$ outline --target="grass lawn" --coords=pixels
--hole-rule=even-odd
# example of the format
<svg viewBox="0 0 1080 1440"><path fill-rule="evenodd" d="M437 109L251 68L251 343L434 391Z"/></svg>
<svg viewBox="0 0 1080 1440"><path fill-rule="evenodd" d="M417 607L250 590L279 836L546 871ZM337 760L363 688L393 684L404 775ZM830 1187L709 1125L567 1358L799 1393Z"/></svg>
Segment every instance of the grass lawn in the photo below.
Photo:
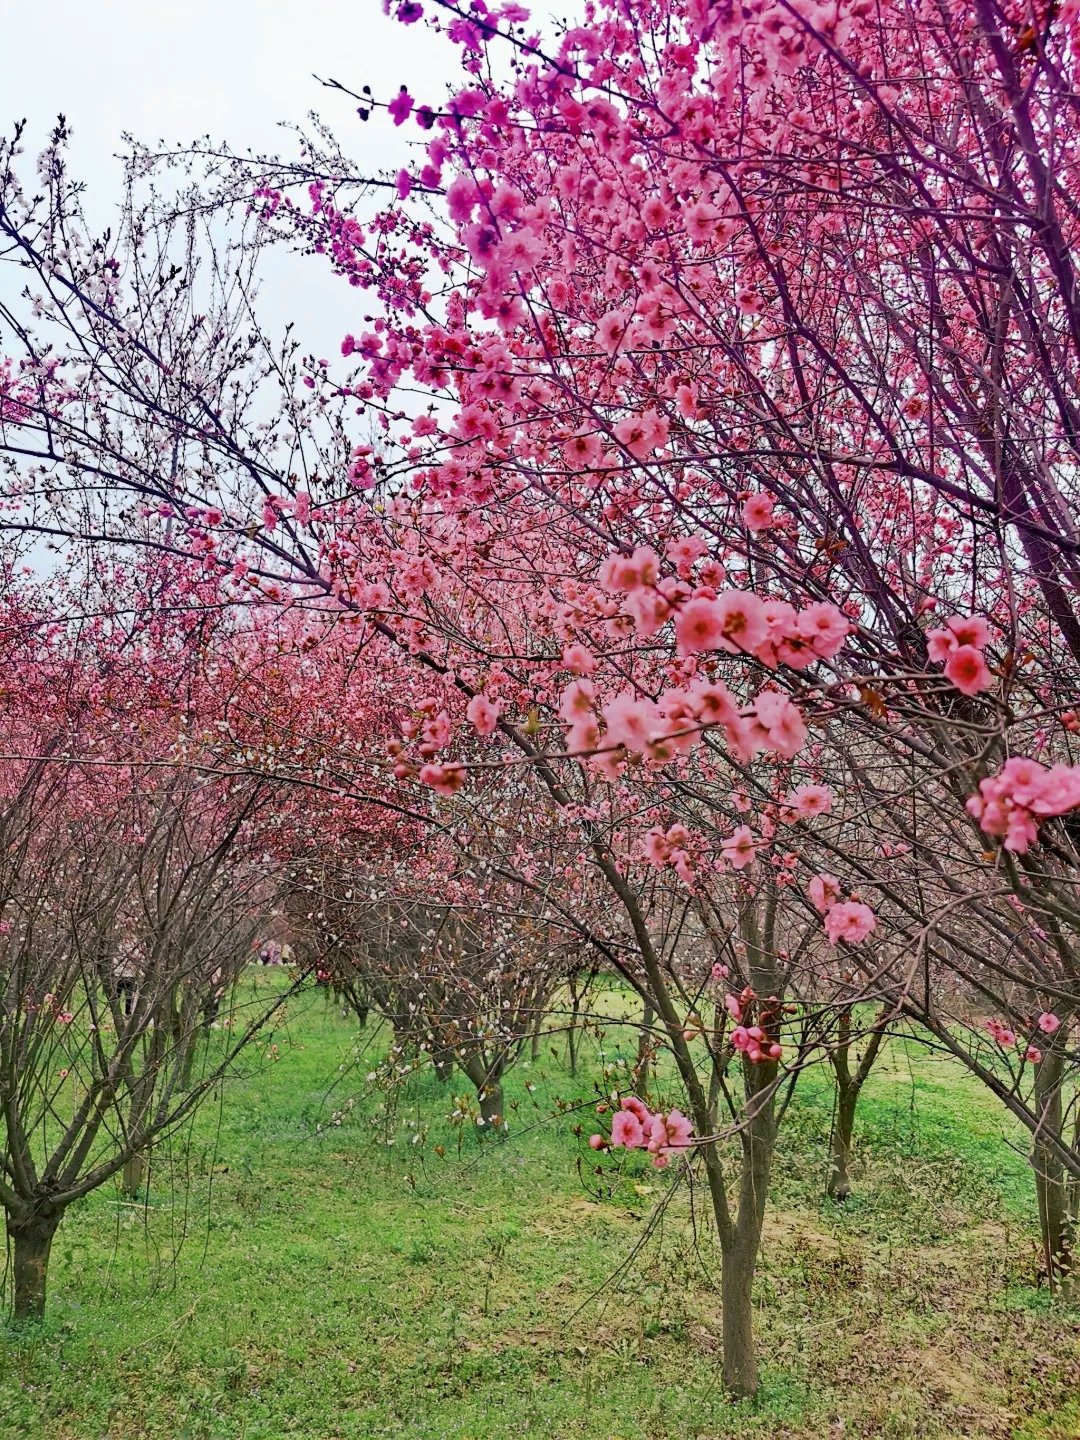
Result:
<svg viewBox="0 0 1080 1440"><path fill-rule="evenodd" d="M842 1209L822 1199L832 1098L826 1073L804 1075L785 1123L756 1296L764 1386L755 1404L727 1405L718 1389L719 1305L715 1243L700 1198L682 1186L657 1220L669 1181L636 1153L602 1167L574 1132L597 1128L590 1109L601 1065L633 1040L616 1026L584 1045L577 1079L565 1071L562 1042L510 1075L514 1133L504 1142L451 1122L453 1086L421 1074L390 1116L366 1078L381 1040L368 1034L357 1057L355 1028L314 994L291 1001L286 1021L183 1139L157 1154L147 1204L123 1203L111 1185L70 1213L55 1240L46 1324L23 1334L0 1330L0 1437L4 1440L406 1440L711 1440L715 1437L1014 1437L1018 1440L1073 1440L1080 1435L1080 1312L1051 1304L1037 1284L1040 1259L1024 1140L992 1100L948 1060L929 1059L906 1041L891 1042L867 1086L860 1112L857 1195Z"/></svg>

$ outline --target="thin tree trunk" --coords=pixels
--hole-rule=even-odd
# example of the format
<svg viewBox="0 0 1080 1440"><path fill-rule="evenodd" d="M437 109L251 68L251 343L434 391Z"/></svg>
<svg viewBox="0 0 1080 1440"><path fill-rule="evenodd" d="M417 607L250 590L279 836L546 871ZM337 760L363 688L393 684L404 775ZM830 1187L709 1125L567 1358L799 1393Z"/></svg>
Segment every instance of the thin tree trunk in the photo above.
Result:
<svg viewBox="0 0 1080 1440"><path fill-rule="evenodd" d="M851 1196L850 1164L858 1091L851 1082L839 1090L837 1111L830 1150L830 1168L827 1189L828 1196L836 1202L845 1202Z"/></svg>
<svg viewBox="0 0 1080 1440"><path fill-rule="evenodd" d="M543 1009L539 1009L536 1018L531 1034L530 1053L530 1060L535 1063L539 1060L540 1054L543 1023L545 1017Z"/></svg>
<svg viewBox="0 0 1080 1440"><path fill-rule="evenodd" d="M850 1071L851 1013L847 1008L839 1013L838 1021L837 1044L830 1054L830 1061L835 1074L837 1101L831 1140L829 1174L826 1188L828 1197L839 1202L847 1201L851 1193L850 1163L857 1095L857 1088Z"/></svg>
<svg viewBox="0 0 1080 1440"><path fill-rule="evenodd" d="M827 1194L832 1200L843 1203L851 1196L850 1170L854 1129L859 1097L862 1088L877 1058L886 1034L891 1011L885 1006L874 1023L863 1056L853 1075L850 1068L851 1011L843 1008L838 1016L837 1042L829 1054L836 1081L837 1096L836 1115L831 1138Z"/></svg>
<svg viewBox="0 0 1080 1440"><path fill-rule="evenodd" d="M583 996L582 991L578 987L578 980L576 976L570 976L569 985L572 1003L571 1016L567 1034L569 1071L571 1076L576 1076L577 1070L578 1030L580 1015L580 1009Z"/></svg>
<svg viewBox="0 0 1080 1440"><path fill-rule="evenodd" d="M1075 1259L1073 1254L1075 1219L1070 1212L1069 1193L1063 1164L1054 1149L1042 1140L1040 1132L1045 1131L1048 1136L1061 1136L1063 1121L1062 1093L1063 1063L1060 1049L1056 1044L1044 1051L1042 1060L1035 1066L1035 1099L1040 1129L1036 1132L1032 1153L1041 1228L1051 1288L1071 1289L1074 1282Z"/></svg>
<svg viewBox="0 0 1080 1440"><path fill-rule="evenodd" d="M750 1062L744 1058L742 1064L745 1106L741 1135L742 1157L738 1211L724 1244L725 1227L719 1225L723 1252L721 1286L723 1339L723 1380L726 1391L736 1399L755 1396L759 1383L753 1332L752 1286L758 1257L776 1139L776 1084L779 1067L775 1061ZM764 908L764 926L760 925L755 901L748 902L740 917L740 933L746 947L749 975L757 995L778 1006L779 977L774 948L776 890L769 890Z"/></svg>
<svg viewBox="0 0 1080 1440"><path fill-rule="evenodd" d="M489 1067L480 1053L459 1052L457 1061L476 1089L483 1127L492 1129L501 1136L506 1134L503 1087L501 1083L502 1059L498 1057Z"/></svg>
<svg viewBox="0 0 1080 1440"><path fill-rule="evenodd" d="M653 1049L652 1028L656 1019L656 1012L651 1000L647 998L644 1002L642 1018L638 1038L637 1058L634 1069L634 1087L637 1094L642 1096L647 1092L650 1072L650 1063Z"/></svg>
<svg viewBox="0 0 1080 1440"><path fill-rule="evenodd" d="M52 1241L60 1218L59 1213L43 1215L39 1213L22 1222L13 1221L9 1216L7 1227L13 1250L13 1318L18 1322L40 1320L45 1312L47 1272Z"/></svg>
<svg viewBox="0 0 1080 1440"><path fill-rule="evenodd" d="M193 1029L187 1037L183 1055L179 1083L179 1089L185 1092L191 1089L196 1052L199 1047L200 1040L204 1032L200 1029Z"/></svg>

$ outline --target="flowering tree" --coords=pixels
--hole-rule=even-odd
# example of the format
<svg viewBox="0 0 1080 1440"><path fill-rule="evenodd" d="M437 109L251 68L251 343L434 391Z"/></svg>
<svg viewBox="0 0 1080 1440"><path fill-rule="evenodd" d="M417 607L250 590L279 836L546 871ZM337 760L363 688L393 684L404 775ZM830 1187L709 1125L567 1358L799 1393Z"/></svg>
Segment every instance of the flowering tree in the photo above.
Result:
<svg viewBox="0 0 1080 1440"><path fill-rule="evenodd" d="M653 1010L682 1078L724 1249L725 1382L740 1394L756 1388L748 1308L786 1040L776 1029L793 956L842 957L848 988L822 968L826 1011L842 1015L864 994L917 1017L990 1086L1035 1135L1051 1255L1068 1255L1064 1173L1080 1174L1080 1158L1060 1111L1077 1001L1075 696L1080 662L1076 517L1077 379L1075 5L1034 12L982 0L968 4L666 0L634 9L598 3L546 40L519 7L436 3L428 16L460 46L466 81L444 104L403 92L388 101L394 122L418 127L426 152L397 182L398 204L367 217L314 152L306 199L269 174L253 187L265 237L294 236L372 300L342 341L348 372L315 357L272 371L265 346L224 353L225 321L194 328L194 350L152 338L185 334L175 299L156 299L161 327L146 325L138 227L111 253L83 246L59 150L48 152L41 200L23 198L6 161L0 231L29 277L37 313L8 324L0 440L22 483L15 528L126 498L129 509L83 531L185 552L223 595L353 617L356 654L403 687L394 736L364 761L398 784L403 806L469 841L448 815L515 813L524 791L561 841L543 854L580 856L617 917L577 922L634 947L621 969ZM749 970L713 1063L743 1065L741 1220L730 1212L710 1087L699 1075L694 1023L646 895L662 883L726 911ZM977 996L993 1013L992 1055L953 1023ZM251 418L256 376L282 386L282 410L263 429ZM408 0L391 7L409 25L425 8ZM377 435L355 433L359 407Z"/></svg>
<svg viewBox="0 0 1080 1440"><path fill-rule="evenodd" d="M39 1318L44 1309L48 1260L53 1237L67 1207L121 1173L128 1189L137 1187L144 1157L158 1137L174 1130L234 1067L243 1049L269 1020L288 992L236 1001L232 988L284 877L266 853L276 841L275 786L236 768L221 746L207 676L182 642L190 616L138 615L114 571L113 615L85 619L80 633L11 591L4 612L3 753L0 757L0 1191L12 1252L12 1292L16 1319ZM66 601L58 578L49 589L54 606Z"/></svg>
<svg viewBox="0 0 1080 1440"><path fill-rule="evenodd" d="M357 1013L372 1005L392 1026L394 1040L385 1064L390 1080L403 1079L427 1059L440 1079L449 1080L458 1066L477 1091L477 1123L505 1135L509 1121L503 1087L504 1078L534 1031L565 968L566 937L525 911L509 910L494 886L462 886L470 900L448 898L460 887L440 883L441 901L397 898L372 899L372 886L349 868L332 879L324 869L318 888L309 867L298 903L297 925L320 967L342 990Z"/></svg>

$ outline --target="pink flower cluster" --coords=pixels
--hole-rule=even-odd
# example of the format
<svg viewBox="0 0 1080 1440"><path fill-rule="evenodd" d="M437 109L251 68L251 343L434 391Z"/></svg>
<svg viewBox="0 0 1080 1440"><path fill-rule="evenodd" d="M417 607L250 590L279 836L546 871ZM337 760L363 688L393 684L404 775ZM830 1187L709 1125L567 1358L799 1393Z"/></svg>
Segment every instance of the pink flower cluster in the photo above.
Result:
<svg viewBox="0 0 1080 1440"><path fill-rule="evenodd" d="M679 1110L673 1109L665 1114L650 1112L645 1103L633 1095L622 1099L620 1110L613 1115L610 1143L599 1133L590 1137L590 1146L597 1150L608 1147L645 1148L653 1157L653 1164L657 1169L668 1166L670 1156L689 1148L692 1137L692 1123Z"/></svg>
<svg viewBox="0 0 1080 1440"><path fill-rule="evenodd" d="M835 946L842 940L855 945L867 937L877 926L877 917L870 907L854 898L844 901L840 900L841 886L836 877L825 873L820 873L812 877L808 887L808 897L814 907L824 918L824 927L829 943Z"/></svg>
<svg viewBox="0 0 1080 1440"><path fill-rule="evenodd" d="M992 1017L985 1022L985 1028L992 1038L1004 1048L1010 1048L1017 1044L1017 1035L1015 1030L996 1018ZM1035 1022L1038 1031L1050 1037L1061 1027L1061 1021L1054 1012L1041 1012ZM1024 1057L1029 1063L1039 1063L1042 1058L1042 1052L1035 1044L1027 1044Z"/></svg>
<svg viewBox="0 0 1080 1440"><path fill-rule="evenodd" d="M774 1042L769 1042L765 1032L758 1026L745 1027L740 1025L734 1028L731 1035L731 1042L734 1048L744 1053L748 1060L755 1063L780 1059L783 1053L781 1044Z"/></svg>
<svg viewBox="0 0 1080 1440"><path fill-rule="evenodd" d="M793 823L801 819L808 819L831 812L834 798L832 790L826 785L806 783L791 791L784 806L780 809L780 819L786 823Z"/></svg>
<svg viewBox="0 0 1080 1440"><path fill-rule="evenodd" d="M764 1029L756 1024L747 1025L742 1022L747 1018L745 1011L757 998L754 990L748 985L738 996L728 992L724 997L724 1007L729 1015L736 1023L731 1034L731 1042L734 1048L744 1054L748 1060L756 1063L780 1059L783 1053L782 1046L774 1041L770 1041ZM765 1012L776 1016L776 1001L772 999L764 1005Z"/></svg>
<svg viewBox="0 0 1080 1440"><path fill-rule="evenodd" d="M952 616L944 627L927 632L929 658L935 663L944 664L945 677L964 694L971 696L989 689L993 683L993 677L986 663L983 651L989 637L988 623L983 616Z"/></svg>
<svg viewBox="0 0 1080 1440"><path fill-rule="evenodd" d="M798 611L789 602L778 600L764 601L748 591L726 590L718 593L710 587L701 587L679 607L675 621L676 642L681 655L708 652L751 655L773 670L780 664L803 670L819 659L831 659L839 652L851 626L839 608L830 602L814 602Z"/></svg>
<svg viewBox="0 0 1080 1440"><path fill-rule="evenodd" d="M592 681L584 676L570 683L560 696L559 717L568 725L567 748L571 754L593 754L592 767L609 778L616 778L627 756L637 756L661 766L690 751L706 727L721 727L732 751L743 764L762 751L770 751L790 760L804 746L808 731L799 709L786 695L774 690L761 691L750 706L741 712L727 687L720 681L697 681L685 688L673 688L654 700L627 689L601 704Z"/></svg>
<svg viewBox="0 0 1080 1440"><path fill-rule="evenodd" d="M992 1017L985 1022L985 1029L997 1043L1006 1048L1016 1044L1016 1034L1014 1030L995 1018Z"/></svg>
<svg viewBox="0 0 1080 1440"><path fill-rule="evenodd" d="M800 611L785 600L763 600L751 592L730 589L718 591L711 582L692 589L684 579L660 575L660 557L649 547L638 547L630 557L620 554L610 556L599 570L600 587L627 596L622 607L643 639L655 634L668 619L674 617L676 641L680 655L714 652L752 656L774 670L780 663L803 670L817 660L834 658L852 627L840 608L830 602L811 602ZM677 551L680 571L684 574L705 549L698 542L690 552ZM771 523L771 501L766 515L765 497L754 497L758 504L752 515L755 525ZM704 570L711 580L723 574L722 567L710 566Z"/></svg>
<svg viewBox="0 0 1080 1440"><path fill-rule="evenodd" d="M670 865L687 884L693 884L692 860L687 848L691 835L682 824L674 824L666 831L655 825L646 833L643 851L645 858L658 869Z"/></svg>
<svg viewBox="0 0 1080 1440"><path fill-rule="evenodd" d="M1080 767L1058 764L1047 767L1027 757L1013 757L1006 762L996 775L987 777L980 782L978 793L969 797L965 806L986 834L1004 838L1004 848L1014 853L1025 853L1036 840L1039 824L1046 819L1064 814L1080 805Z"/></svg>

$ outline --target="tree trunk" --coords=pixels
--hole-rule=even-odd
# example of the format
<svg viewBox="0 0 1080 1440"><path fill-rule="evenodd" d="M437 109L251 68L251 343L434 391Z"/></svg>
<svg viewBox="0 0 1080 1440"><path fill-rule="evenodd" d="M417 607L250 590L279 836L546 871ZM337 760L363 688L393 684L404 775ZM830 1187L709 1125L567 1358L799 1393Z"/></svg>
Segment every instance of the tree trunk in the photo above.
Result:
<svg viewBox="0 0 1080 1440"><path fill-rule="evenodd" d="M740 1237L723 1253L721 1283L723 1348L723 1378L725 1389L735 1398L753 1397L759 1384L753 1333L752 1290L758 1242L750 1237Z"/></svg>
<svg viewBox="0 0 1080 1440"><path fill-rule="evenodd" d="M446 1083L452 1078L455 1061L455 1054L453 1048L438 1048L431 1051L434 1071L437 1078L442 1082Z"/></svg>
<svg viewBox="0 0 1080 1440"><path fill-rule="evenodd" d="M585 986L579 989L577 976L571 976L569 982L572 1005L570 1021L567 1034L569 1072L572 1077L576 1077L577 1071L578 1043L580 1012L584 989L587 989L588 981L585 982Z"/></svg>
<svg viewBox="0 0 1080 1440"><path fill-rule="evenodd" d="M776 1086L778 1067L775 1060L752 1062L743 1057L742 1068L745 1101L741 1133L742 1161L738 1210L725 1240L725 1228L717 1217L723 1252L721 1286L723 1338L723 1379L726 1390L735 1398L753 1397L759 1385L753 1333L752 1287L759 1251L776 1140ZM759 997L766 997L758 1019L769 1032L774 1023L780 1001L776 997L779 983L774 946L776 888L770 888L764 909L764 925L760 925L755 901L748 902L740 917L740 934L745 944L750 981Z"/></svg>
<svg viewBox="0 0 1080 1440"><path fill-rule="evenodd" d="M1070 1212L1068 1187L1064 1167L1056 1152L1041 1139L1040 1131L1060 1138L1063 1124L1062 1098L1063 1060L1057 1044L1044 1052L1043 1058L1035 1067L1035 1101L1039 1122L1031 1157L1035 1175L1039 1215L1050 1287L1071 1290L1074 1282L1075 1259L1073 1254L1075 1218Z"/></svg>
<svg viewBox="0 0 1080 1440"><path fill-rule="evenodd" d="M504 1099L502 1085L497 1081L490 1081L478 1090L478 1098L481 1116L485 1123L485 1128L489 1127L499 1134L505 1134Z"/></svg>
<svg viewBox="0 0 1080 1440"><path fill-rule="evenodd" d="M7 1229L13 1248L13 1318L19 1322L41 1320L45 1311L47 1271L52 1241L60 1218L59 1212L45 1214L37 1213L21 1223L8 1218Z"/></svg>
<svg viewBox="0 0 1080 1440"><path fill-rule="evenodd" d="M530 1056L531 1062L539 1061L544 1014L543 1010L539 1010L531 1033Z"/></svg>
<svg viewBox="0 0 1080 1440"><path fill-rule="evenodd" d="M851 1011L849 1007L840 1011L837 1024L837 1043L828 1054L835 1075L837 1100L835 1121L831 1138L827 1195L836 1202L845 1202L851 1195L850 1171L853 1136L859 1096L880 1052L887 1031L891 1010L885 1006L871 1028L863 1056L853 1074L850 1065L851 1039Z"/></svg>
<svg viewBox="0 0 1080 1440"><path fill-rule="evenodd" d="M830 1167L827 1188L827 1195L836 1202L845 1202L851 1195L850 1167L852 1143L859 1087L850 1082L838 1084L838 1098L836 1120L834 1125L830 1150Z"/></svg>
<svg viewBox="0 0 1080 1440"><path fill-rule="evenodd" d="M637 1057L634 1069L634 1087L636 1095L643 1096L647 1093L653 1044L652 1029L656 1019L656 1011L650 999L644 1001L641 1025L638 1037Z"/></svg>
<svg viewBox="0 0 1080 1440"><path fill-rule="evenodd" d="M458 1062L466 1075L476 1088L477 1096L483 1128L491 1128L501 1136L506 1134L503 1091L501 1081L504 1057L497 1057L489 1065L482 1054L476 1052L460 1051L457 1055Z"/></svg>
<svg viewBox="0 0 1080 1440"><path fill-rule="evenodd" d="M140 1152L129 1157L123 1166L121 1181L121 1189L123 1197L130 1200L138 1200L141 1191L145 1172L145 1155Z"/></svg>
<svg viewBox="0 0 1080 1440"><path fill-rule="evenodd" d="M193 1030L188 1036L183 1054L179 1084L179 1089L184 1092L190 1091L192 1084L195 1058L202 1032L201 1030Z"/></svg>

